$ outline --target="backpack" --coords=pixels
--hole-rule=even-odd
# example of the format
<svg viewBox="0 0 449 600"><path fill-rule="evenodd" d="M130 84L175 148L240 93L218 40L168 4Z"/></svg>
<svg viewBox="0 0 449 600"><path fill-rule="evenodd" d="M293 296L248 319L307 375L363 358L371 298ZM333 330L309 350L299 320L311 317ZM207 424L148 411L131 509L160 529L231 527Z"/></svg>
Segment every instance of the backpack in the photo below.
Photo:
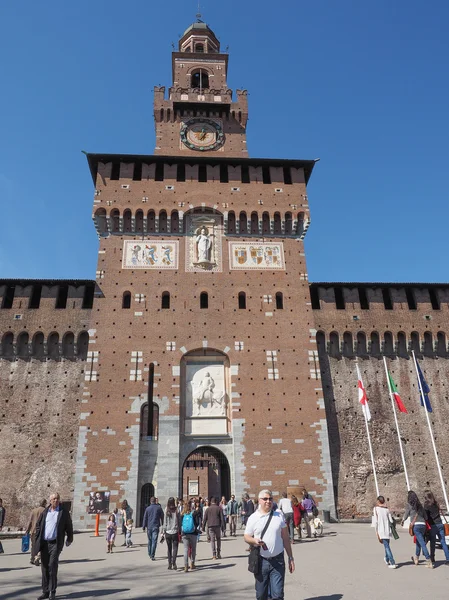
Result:
<svg viewBox="0 0 449 600"><path fill-rule="evenodd" d="M195 525L192 513L188 513L183 516L182 521L182 532L186 534L194 533L195 529Z"/></svg>

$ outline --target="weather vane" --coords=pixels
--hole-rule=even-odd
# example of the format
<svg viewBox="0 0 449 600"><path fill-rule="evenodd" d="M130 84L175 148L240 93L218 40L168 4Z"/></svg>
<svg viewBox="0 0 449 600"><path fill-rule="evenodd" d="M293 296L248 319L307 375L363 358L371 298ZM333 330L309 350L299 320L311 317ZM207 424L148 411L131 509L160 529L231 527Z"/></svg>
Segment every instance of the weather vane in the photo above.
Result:
<svg viewBox="0 0 449 600"><path fill-rule="evenodd" d="M196 15L196 17L199 23L200 21L201 23L201 17L202 17L200 4L200 0L198 2L198 11Z"/></svg>

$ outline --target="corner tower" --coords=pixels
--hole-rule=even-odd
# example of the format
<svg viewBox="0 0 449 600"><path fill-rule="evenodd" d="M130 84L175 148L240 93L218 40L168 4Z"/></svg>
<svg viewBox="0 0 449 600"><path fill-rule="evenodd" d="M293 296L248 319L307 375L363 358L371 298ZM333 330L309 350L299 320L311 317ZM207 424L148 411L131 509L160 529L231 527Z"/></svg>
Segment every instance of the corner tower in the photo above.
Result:
<svg viewBox="0 0 449 600"><path fill-rule="evenodd" d="M155 86L154 91L154 114L156 133L156 154L185 156L209 154L232 157L247 157L246 128L248 114L246 90L236 90L236 101L233 101L233 92L227 85L228 63L228 54L221 52L220 43L211 28L205 23L199 20L191 25L179 40L178 51L172 53L172 85L168 91L168 99L165 98L166 88Z"/></svg>

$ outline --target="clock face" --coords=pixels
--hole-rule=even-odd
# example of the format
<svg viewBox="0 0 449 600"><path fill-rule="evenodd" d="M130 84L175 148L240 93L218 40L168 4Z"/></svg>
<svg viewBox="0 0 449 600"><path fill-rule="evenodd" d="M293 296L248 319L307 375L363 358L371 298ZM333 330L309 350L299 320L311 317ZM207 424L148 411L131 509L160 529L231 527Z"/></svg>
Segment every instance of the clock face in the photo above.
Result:
<svg viewBox="0 0 449 600"><path fill-rule="evenodd" d="M222 146L224 142L224 134L221 127L217 122L198 117L185 121L181 126L180 136L182 141L185 146L193 150L202 151L216 150Z"/></svg>

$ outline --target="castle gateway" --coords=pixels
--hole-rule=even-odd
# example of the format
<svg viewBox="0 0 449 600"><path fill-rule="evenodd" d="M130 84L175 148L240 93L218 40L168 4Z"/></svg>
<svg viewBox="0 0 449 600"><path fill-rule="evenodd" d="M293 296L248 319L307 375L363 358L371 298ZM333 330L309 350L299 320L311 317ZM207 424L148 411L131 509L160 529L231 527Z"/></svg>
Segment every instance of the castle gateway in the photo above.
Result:
<svg viewBox="0 0 449 600"><path fill-rule="evenodd" d="M93 219L99 236L97 281L1 280L1 447L2 497L10 509L10 524L23 524L29 510L50 489L58 489L72 507L76 528L93 527L93 517L87 514L91 493L109 491L111 508L126 498L139 519L152 494L163 504L169 496L255 494L265 486L276 495L305 487L316 497L321 508L350 518L371 513L374 487L361 410L357 402L355 359L359 360L371 406L373 443L382 490L394 508L403 506L405 485L381 358L385 356L410 412L400 417L412 485L419 490L438 482L425 421L420 413L409 350L415 349L433 386L434 422L442 463L448 463L449 453L445 424L449 420L447 362L449 284L308 283L303 241L310 222L306 187L316 161L249 158L246 146L247 90L230 90L227 85L228 59L212 30L201 20L188 27L172 57L172 87L155 87L154 99L156 146L154 155L87 154L94 185Z"/></svg>

